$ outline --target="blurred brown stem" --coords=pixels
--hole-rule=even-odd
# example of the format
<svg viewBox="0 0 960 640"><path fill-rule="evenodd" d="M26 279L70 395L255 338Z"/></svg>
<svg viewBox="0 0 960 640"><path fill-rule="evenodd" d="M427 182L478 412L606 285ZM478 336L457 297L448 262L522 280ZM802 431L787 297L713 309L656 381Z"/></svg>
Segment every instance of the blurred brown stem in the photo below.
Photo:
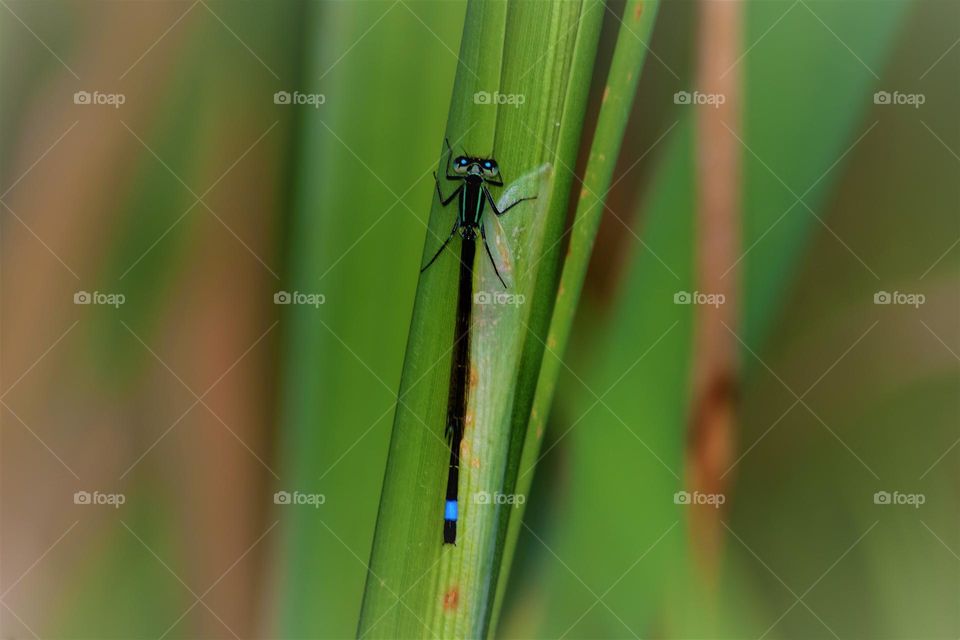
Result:
<svg viewBox="0 0 960 640"><path fill-rule="evenodd" d="M738 59L741 48L741 25L742 3L705 0L701 5L697 82L697 90L713 99L697 106L697 176L698 180L696 285L699 292L716 295L721 304L699 304L695 306L695 347L686 480L690 489L705 493L726 495L727 483L723 476L729 465L734 448L738 379L736 338L727 329L737 331L738 283L739 270L730 268L739 256L741 223L740 214L740 145L733 133L740 129L740 81ZM700 562L708 583L715 583L722 539L721 510L708 505L693 505L690 529L694 551Z"/></svg>

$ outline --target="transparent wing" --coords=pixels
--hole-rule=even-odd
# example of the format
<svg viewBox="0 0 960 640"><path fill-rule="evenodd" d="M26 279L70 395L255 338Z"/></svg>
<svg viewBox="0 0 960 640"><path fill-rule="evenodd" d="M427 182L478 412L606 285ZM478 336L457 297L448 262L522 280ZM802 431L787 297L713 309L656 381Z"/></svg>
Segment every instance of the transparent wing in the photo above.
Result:
<svg viewBox="0 0 960 640"><path fill-rule="evenodd" d="M486 243L491 258L501 278L508 289L513 288L513 261L506 233L496 215L488 210L483 216L482 224Z"/></svg>

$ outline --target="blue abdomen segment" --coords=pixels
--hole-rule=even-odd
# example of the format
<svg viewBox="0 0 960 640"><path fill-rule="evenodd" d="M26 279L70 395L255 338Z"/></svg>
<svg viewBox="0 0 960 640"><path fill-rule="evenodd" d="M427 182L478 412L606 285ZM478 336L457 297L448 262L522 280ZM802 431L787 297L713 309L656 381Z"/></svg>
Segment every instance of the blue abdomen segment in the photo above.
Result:
<svg viewBox="0 0 960 640"><path fill-rule="evenodd" d="M451 521L455 522L458 518L458 502L455 500L448 500L445 502L444 513L444 519L447 521Z"/></svg>
<svg viewBox="0 0 960 640"><path fill-rule="evenodd" d="M458 503L456 499L449 499L445 501L444 510L444 544L455 544L457 535Z"/></svg>

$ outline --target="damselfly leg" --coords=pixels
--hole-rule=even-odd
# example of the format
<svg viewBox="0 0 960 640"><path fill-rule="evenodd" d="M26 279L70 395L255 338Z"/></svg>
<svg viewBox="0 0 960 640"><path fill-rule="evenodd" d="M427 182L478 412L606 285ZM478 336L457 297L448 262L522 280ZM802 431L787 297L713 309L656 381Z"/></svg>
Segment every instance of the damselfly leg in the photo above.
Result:
<svg viewBox="0 0 960 640"><path fill-rule="evenodd" d="M422 273L430 266L433 264L456 234L458 227L458 221L454 221L453 227L450 233L437 251L424 267L422 267L421 272Z"/></svg>

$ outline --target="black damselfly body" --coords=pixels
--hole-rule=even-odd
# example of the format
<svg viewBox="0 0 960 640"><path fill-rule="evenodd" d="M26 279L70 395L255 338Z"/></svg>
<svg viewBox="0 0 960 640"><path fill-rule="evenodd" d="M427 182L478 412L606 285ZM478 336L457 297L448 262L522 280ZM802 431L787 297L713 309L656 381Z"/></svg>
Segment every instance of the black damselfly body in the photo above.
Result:
<svg viewBox="0 0 960 640"><path fill-rule="evenodd" d="M473 268L476 252L476 241L479 236L500 283L507 289L512 281L512 262L507 242L498 218L521 202L533 199L537 196L521 198L500 210L489 191L488 185L503 186L497 163L493 158L483 158L463 155L453 159L453 175L448 165L445 174L447 180L461 182L448 198L443 195L438 178L434 174L437 193L442 205L446 206L458 197L458 213L450 233L439 249L420 272L424 271L433 264L456 235L461 236L461 249L453 349L446 426L446 434L450 447L450 457L444 511L444 544L456 543L459 510L458 497L460 450L464 432L467 405L471 315L473 299ZM487 204L495 216L483 215ZM447 143L448 154L452 157L452 151Z"/></svg>

